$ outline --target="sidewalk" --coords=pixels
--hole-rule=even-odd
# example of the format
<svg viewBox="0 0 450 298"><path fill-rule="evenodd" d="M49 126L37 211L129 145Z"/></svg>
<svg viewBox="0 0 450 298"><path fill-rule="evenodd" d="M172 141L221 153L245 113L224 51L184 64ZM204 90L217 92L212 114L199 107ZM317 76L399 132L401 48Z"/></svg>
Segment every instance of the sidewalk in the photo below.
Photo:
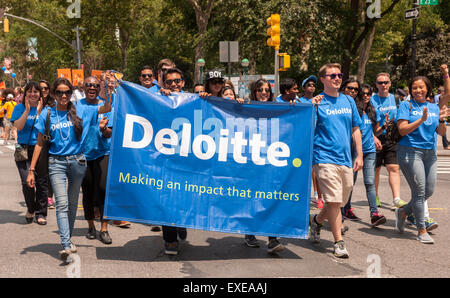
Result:
<svg viewBox="0 0 450 298"><path fill-rule="evenodd" d="M450 156L450 150L444 150L443 147L442 142L442 138L441 136L437 136L437 155L440 156ZM447 140L450 140L450 125L447 125Z"/></svg>

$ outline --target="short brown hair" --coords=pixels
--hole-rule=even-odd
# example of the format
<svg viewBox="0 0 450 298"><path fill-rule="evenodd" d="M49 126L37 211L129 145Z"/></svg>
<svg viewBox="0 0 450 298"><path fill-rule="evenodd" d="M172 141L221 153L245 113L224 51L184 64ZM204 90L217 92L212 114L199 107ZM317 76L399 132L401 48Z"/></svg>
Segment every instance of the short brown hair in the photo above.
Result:
<svg viewBox="0 0 450 298"><path fill-rule="evenodd" d="M382 72L383 73L378 73L376 77L377 80L379 78L377 77L383 76L387 76L389 79L390 81L390 74Z"/></svg>
<svg viewBox="0 0 450 298"><path fill-rule="evenodd" d="M174 62L172 60L168 59L162 59L158 64L158 70L162 70L162 67L165 65L170 66L170 68L176 68L176 66Z"/></svg>
<svg viewBox="0 0 450 298"><path fill-rule="evenodd" d="M319 69L319 74L318 72L319 77L323 77L325 75L327 70L331 68L339 68L337 69L341 70L341 65L338 63L328 63L324 65Z"/></svg>

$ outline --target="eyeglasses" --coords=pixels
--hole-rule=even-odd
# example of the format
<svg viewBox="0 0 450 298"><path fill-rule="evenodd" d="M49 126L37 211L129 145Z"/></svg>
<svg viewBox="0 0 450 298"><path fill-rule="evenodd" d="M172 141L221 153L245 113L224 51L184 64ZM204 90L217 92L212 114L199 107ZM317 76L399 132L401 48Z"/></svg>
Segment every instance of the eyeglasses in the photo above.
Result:
<svg viewBox="0 0 450 298"><path fill-rule="evenodd" d="M390 83L390 81L377 81L376 83L379 85L386 85Z"/></svg>
<svg viewBox="0 0 450 298"><path fill-rule="evenodd" d="M344 87L348 90L353 91L359 92L359 88L355 87L348 86Z"/></svg>
<svg viewBox="0 0 450 298"><path fill-rule="evenodd" d="M64 91L56 90L55 93L56 96L61 97L64 95L66 95L66 97L70 97L72 95L72 91L70 90Z"/></svg>
<svg viewBox="0 0 450 298"><path fill-rule="evenodd" d="M184 80L180 78L172 80L170 79L166 80L164 83L168 85L172 85L172 83L179 84Z"/></svg>
<svg viewBox="0 0 450 298"><path fill-rule="evenodd" d="M100 86L100 84L92 83L85 83L85 87L88 88L94 87L95 88L99 88Z"/></svg>
<svg viewBox="0 0 450 298"><path fill-rule="evenodd" d="M330 77L330 79L334 80L337 76L340 79L344 78L343 77L343 73L339 73L335 74L327 74L322 76L324 77L328 77L326 76Z"/></svg>
<svg viewBox="0 0 450 298"><path fill-rule="evenodd" d="M304 85L307 87L315 87L316 85L311 83L309 84Z"/></svg>
<svg viewBox="0 0 450 298"><path fill-rule="evenodd" d="M153 76L153 74L141 74L141 77L144 78L149 77L147 78L152 78Z"/></svg>
<svg viewBox="0 0 450 298"><path fill-rule="evenodd" d="M261 92L265 91L267 93L271 92L270 91L270 89L268 88L259 88L258 87L257 92Z"/></svg>

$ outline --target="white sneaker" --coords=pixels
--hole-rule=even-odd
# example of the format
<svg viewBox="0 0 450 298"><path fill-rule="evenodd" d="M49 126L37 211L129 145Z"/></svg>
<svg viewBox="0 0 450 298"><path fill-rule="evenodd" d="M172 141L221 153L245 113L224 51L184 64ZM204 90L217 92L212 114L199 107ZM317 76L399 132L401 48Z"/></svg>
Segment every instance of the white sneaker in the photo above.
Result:
<svg viewBox="0 0 450 298"><path fill-rule="evenodd" d="M422 243L427 244L434 244L434 241L428 233L425 233L421 235L419 234L418 233L417 240L418 240Z"/></svg>
<svg viewBox="0 0 450 298"><path fill-rule="evenodd" d="M393 204L391 208L392 209L400 208L408 204L408 203L404 201L399 198L395 198L393 201Z"/></svg>
<svg viewBox="0 0 450 298"><path fill-rule="evenodd" d="M349 256L348 252L345 247L344 241L342 240L334 244L334 250L333 255L338 258L349 258Z"/></svg>

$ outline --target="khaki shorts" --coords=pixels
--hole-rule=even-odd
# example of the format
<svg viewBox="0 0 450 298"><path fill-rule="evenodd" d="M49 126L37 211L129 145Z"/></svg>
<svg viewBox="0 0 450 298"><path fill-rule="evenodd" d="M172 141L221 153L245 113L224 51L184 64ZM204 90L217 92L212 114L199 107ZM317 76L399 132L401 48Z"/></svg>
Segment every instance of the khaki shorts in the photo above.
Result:
<svg viewBox="0 0 450 298"><path fill-rule="evenodd" d="M351 192L353 188L353 169L345 166L333 164L314 164L313 169L317 178L318 186L322 194L323 198L326 203L341 203L341 207L345 206L348 201Z"/></svg>

